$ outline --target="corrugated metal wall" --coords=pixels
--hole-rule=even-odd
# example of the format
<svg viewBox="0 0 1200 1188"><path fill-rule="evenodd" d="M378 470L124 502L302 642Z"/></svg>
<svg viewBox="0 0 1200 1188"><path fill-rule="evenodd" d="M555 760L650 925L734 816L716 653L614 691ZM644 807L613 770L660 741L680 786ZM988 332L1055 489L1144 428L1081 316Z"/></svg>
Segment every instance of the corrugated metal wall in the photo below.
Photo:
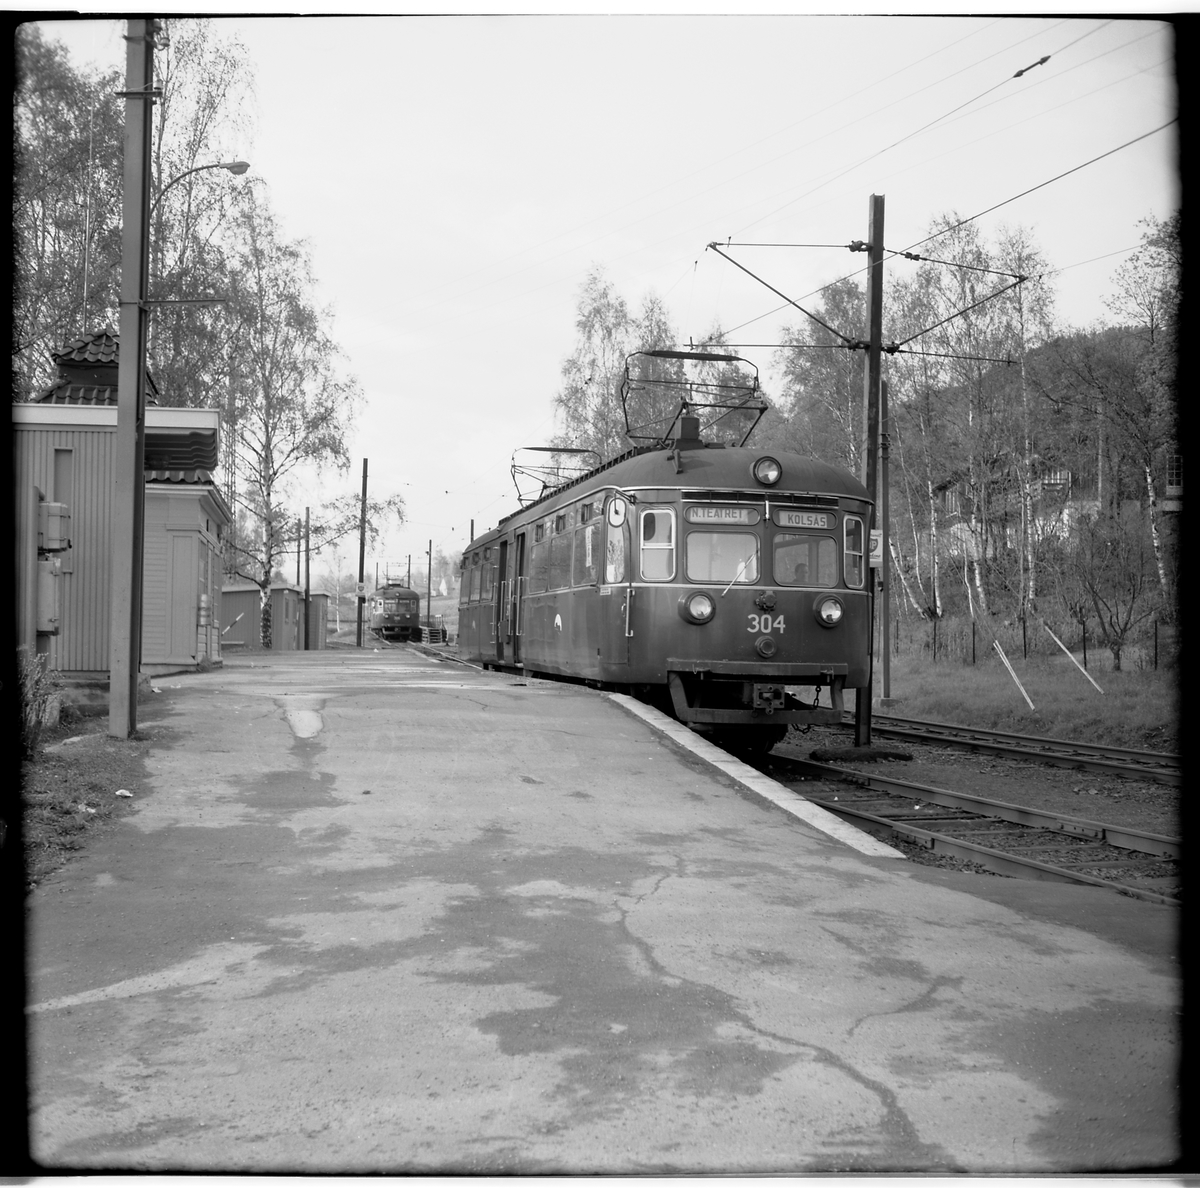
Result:
<svg viewBox="0 0 1200 1188"><path fill-rule="evenodd" d="M36 485L47 500L70 503L72 548L64 554L60 590L61 629L59 635L48 637L50 665L54 671L108 673L111 571L111 502L115 429L29 428L18 424L14 426L17 493ZM36 519L30 528L23 515L18 522L18 555L28 556L30 529L36 535ZM69 457L58 458L59 486L70 481L71 491L55 491L55 450L70 451Z"/></svg>

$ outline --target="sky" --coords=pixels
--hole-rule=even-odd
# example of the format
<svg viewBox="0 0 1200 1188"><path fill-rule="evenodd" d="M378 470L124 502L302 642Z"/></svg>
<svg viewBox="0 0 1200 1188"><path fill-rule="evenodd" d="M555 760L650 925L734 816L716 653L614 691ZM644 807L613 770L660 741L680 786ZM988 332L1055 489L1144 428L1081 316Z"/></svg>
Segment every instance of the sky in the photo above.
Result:
<svg viewBox="0 0 1200 1188"><path fill-rule="evenodd" d="M366 398L350 436L351 471L324 474L293 494L296 507L360 488L364 458L372 496L403 495L408 517L368 553L367 574L421 567L429 544L451 556L519 505L509 469L514 450L550 440L562 366L577 342L576 305L588 273L599 268L635 311L650 293L663 299L683 345L721 326L760 369L767 394L779 388L772 347L801 316L706 245L753 244L724 250L801 305L822 286L861 268L865 258L836 246L866 238L870 194L885 196L885 246L899 251L924 239L935 216L976 216L986 240L1006 228L1025 227L1057 273L1057 311L1064 325L1085 326L1107 316L1114 273L1142 237L1139 219L1169 216L1179 202L1175 94L1172 29L1157 19L1115 14L1040 17L692 14L214 18L221 36L241 41L254 79L253 133L213 159L248 159L289 237L307 240L334 334ZM47 23L80 65L124 68L123 20ZM357 567L356 542L343 549L343 574ZM884 283L916 265L889 259Z"/></svg>

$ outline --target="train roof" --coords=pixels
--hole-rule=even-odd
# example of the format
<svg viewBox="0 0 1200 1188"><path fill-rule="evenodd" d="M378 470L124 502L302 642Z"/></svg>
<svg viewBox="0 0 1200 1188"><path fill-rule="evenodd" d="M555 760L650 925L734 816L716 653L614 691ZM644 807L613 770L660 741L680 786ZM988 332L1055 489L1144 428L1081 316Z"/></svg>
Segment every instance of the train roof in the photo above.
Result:
<svg viewBox="0 0 1200 1188"><path fill-rule="evenodd" d="M843 497L871 502L867 488L847 470L808 456L783 451L748 447L721 447L704 443L682 448L655 446L636 448L551 491L501 520L497 527L558 499L599 487L644 488L678 488L709 491L759 489L768 499L773 492ZM753 463L766 455L779 461L783 473L778 485L763 488L752 476Z"/></svg>

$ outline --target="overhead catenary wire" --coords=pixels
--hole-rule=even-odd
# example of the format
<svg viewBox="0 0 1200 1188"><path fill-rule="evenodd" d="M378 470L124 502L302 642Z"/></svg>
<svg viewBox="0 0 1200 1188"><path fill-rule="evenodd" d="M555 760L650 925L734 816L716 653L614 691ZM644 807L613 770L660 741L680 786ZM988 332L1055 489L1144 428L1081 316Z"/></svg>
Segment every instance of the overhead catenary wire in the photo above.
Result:
<svg viewBox="0 0 1200 1188"><path fill-rule="evenodd" d="M886 153L975 103L993 91L1022 76L1035 67L1049 61L1053 54L1044 56L1031 66L1018 70L1015 74L1004 79L979 94L947 111L922 126L862 158L831 178L827 178L811 189L768 212L752 222L744 225L742 229L754 226L760 223L815 192L815 190L830 184L872 160ZM955 73L962 73L967 69L973 69L982 63L977 62ZM929 88L927 87L911 93L904 98L911 98ZM1096 32L1112 21L1107 21L1090 32ZM1080 37L1068 45L1073 45L1084 38ZM951 75L939 81L946 81L955 75ZM1038 35L1043 35L1043 31L1039 31ZM1030 40L1032 36L1023 40ZM994 54L988 57L998 56Z"/></svg>
<svg viewBox="0 0 1200 1188"><path fill-rule="evenodd" d="M1178 122L1178 117L1174 117L1165 123L1038 184L1009 197L909 245L904 249L894 250L898 255L924 245L948 233L1086 168L1162 131ZM862 275L867 269L862 268L840 277L802 295L794 301L788 297L787 304L776 307L728 329L724 329L721 333L730 334L780 312L799 301L818 295L835 285Z"/></svg>

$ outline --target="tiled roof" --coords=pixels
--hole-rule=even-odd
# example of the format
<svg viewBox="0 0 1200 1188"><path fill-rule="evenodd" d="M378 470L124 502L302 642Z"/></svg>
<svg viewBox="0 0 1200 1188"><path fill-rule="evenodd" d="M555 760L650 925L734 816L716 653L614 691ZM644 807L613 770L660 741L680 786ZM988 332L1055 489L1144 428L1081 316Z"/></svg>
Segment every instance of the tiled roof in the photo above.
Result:
<svg viewBox="0 0 1200 1188"><path fill-rule="evenodd" d="M108 328L100 332L85 334L65 345L52 356L57 364L117 364L119 354L119 344L116 332Z"/></svg>
<svg viewBox="0 0 1200 1188"><path fill-rule="evenodd" d="M104 386L82 385L65 380L59 380L55 385L41 393L36 399L35 403L100 406L116 406L118 402L118 390L116 386ZM146 397L147 405L157 405L157 400L148 387Z"/></svg>

